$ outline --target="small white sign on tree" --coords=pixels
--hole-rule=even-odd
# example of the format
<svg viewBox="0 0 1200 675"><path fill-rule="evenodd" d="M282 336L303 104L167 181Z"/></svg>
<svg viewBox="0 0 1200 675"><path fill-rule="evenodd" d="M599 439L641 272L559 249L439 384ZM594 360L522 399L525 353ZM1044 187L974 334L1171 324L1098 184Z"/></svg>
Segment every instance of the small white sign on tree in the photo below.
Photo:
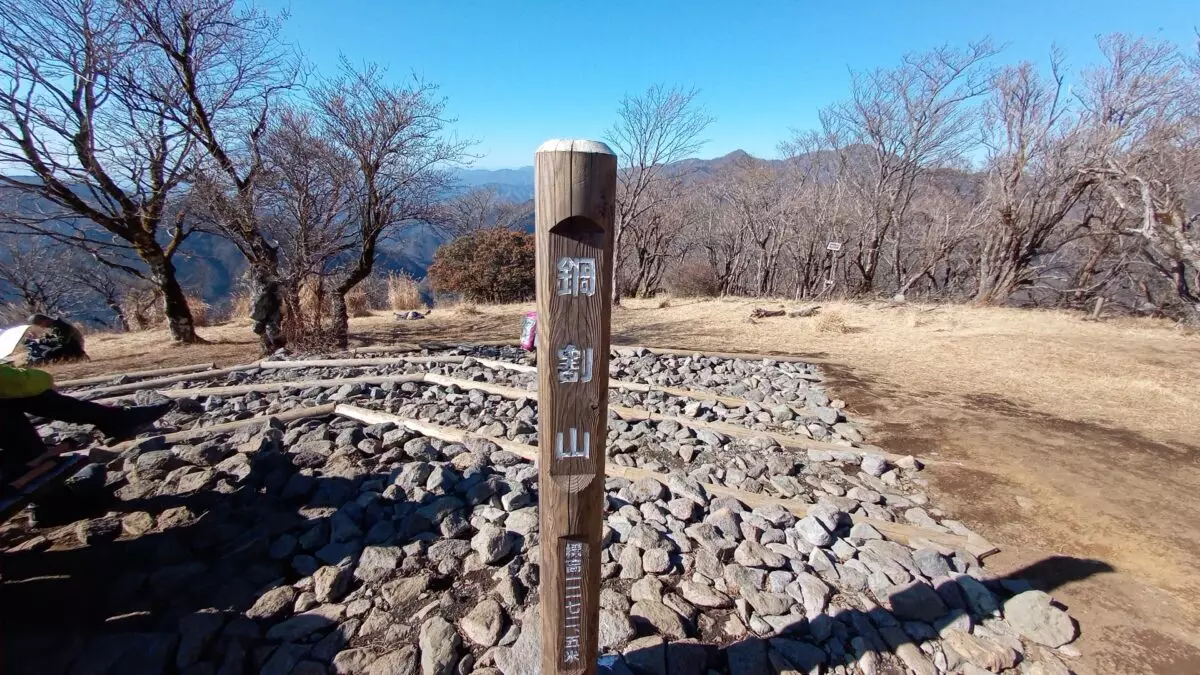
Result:
<svg viewBox="0 0 1200 675"><path fill-rule="evenodd" d="M834 252L839 252L842 248L842 242L829 241L827 245L827 250Z"/></svg>

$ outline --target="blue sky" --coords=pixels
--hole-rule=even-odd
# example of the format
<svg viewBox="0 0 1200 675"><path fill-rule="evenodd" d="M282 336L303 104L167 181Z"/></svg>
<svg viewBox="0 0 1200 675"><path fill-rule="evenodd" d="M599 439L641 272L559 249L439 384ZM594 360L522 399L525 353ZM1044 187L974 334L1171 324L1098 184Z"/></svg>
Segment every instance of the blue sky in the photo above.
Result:
<svg viewBox="0 0 1200 675"><path fill-rule="evenodd" d="M478 168L502 168L531 164L533 151L544 139L556 137L599 138L612 122L620 97L658 82L698 87L707 109L716 117L701 155L712 158L740 148L758 156L773 156L790 129L814 126L818 107L846 96L850 70L894 65L902 54L944 44L962 44L988 35L1006 45L1001 61L1044 60L1052 43L1066 49L1072 67L1095 60L1095 35L1119 31L1158 36L1190 46L1200 23L1200 2L1177 0L1046 0L885 2L850 0L817 3L797 0L657 2L652 0L591 2L557 1L265 0L266 9L291 11L284 35L320 69L334 69L342 53L354 63L379 62L398 79L414 72L440 85L460 135L477 139Z"/></svg>

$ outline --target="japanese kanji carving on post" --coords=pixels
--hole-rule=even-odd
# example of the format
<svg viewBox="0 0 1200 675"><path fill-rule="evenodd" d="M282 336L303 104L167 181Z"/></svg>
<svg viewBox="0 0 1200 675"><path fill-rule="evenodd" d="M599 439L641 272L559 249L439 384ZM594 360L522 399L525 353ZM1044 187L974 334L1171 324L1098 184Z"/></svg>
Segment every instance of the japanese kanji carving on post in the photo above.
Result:
<svg viewBox="0 0 1200 675"><path fill-rule="evenodd" d="M593 349L589 347L582 349L570 344L557 351L557 370L559 383L590 383L592 378Z"/></svg>
<svg viewBox="0 0 1200 675"><path fill-rule="evenodd" d="M596 291L596 262L594 258L577 258L566 257L558 259L556 283L558 296L594 296Z"/></svg>

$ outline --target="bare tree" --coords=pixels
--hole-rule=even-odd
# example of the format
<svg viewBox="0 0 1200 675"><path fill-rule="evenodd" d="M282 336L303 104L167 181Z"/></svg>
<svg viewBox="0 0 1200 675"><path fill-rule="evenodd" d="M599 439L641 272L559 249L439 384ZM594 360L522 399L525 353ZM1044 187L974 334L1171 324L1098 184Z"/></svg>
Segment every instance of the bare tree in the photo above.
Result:
<svg viewBox="0 0 1200 675"><path fill-rule="evenodd" d="M619 282L623 277L621 270L625 263L624 257L626 232L641 227L652 227L654 223L648 216L655 208L670 200L678 198L687 179L686 172L670 165L694 154L703 144L702 135L713 119L697 101L699 90L653 85L640 96L625 95L618 111L618 122L606 132L605 137L617 153L622 167L618 174L618 190L616 206L613 302L619 303L622 290Z"/></svg>
<svg viewBox="0 0 1200 675"><path fill-rule="evenodd" d="M284 309L283 330L289 341L295 342L321 332L327 280L339 258L352 249L354 181L354 167L350 160L323 136L316 120L305 109L283 108L264 145L265 168L260 205L260 218L278 251L280 287ZM300 298L305 284L316 298L308 313Z"/></svg>
<svg viewBox="0 0 1200 675"><path fill-rule="evenodd" d="M352 214L354 225L348 259L333 283L333 339L343 348L348 342L348 316L344 296L372 272L380 239L396 234L401 225L418 221L436 221L439 216L438 201L453 182L447 168L464 160L469 143L445 134L446 127L454 121L445 116L445 104L434 85L416 79L406 87L387 83L383 69L373 65L359 71L344 63L341 75L321 82L312 91L312 97L325 134L335 148L349 159L355 172Z"/></svg>
<svg viewBox="0 0 1200 675"><path fill-rule="evenodd" d="M974 299L982 304L1003 303L1019 287L1036 281L1039 260L1073 238L1086 233L1087 215L1079 212L1094 180L1079 171L1094 148L1065 97L1060 54L1052 53L1050 80L1043 79L1030 62L1004 69L994 77L992 95L985 107L984 142L987 152L987 199L993 212L979 241L978 284Z"/></svg>
<svg viewBox="0 0 1200 675"><path fill-rule="evenodd" d="M922 188L914 198L914 213L909 234L912 245L906 253L905 275L897 290L897 298L902 299L923 281L928 282L928 287L937 288L935 270L944 264L973 237L977 237L988 214L989 203L981 199L974 181L954 172ZM949 289L943 288L940 293L948 295Z"/></svg>
<svg viewBox="0 0 1200 675"><path fill-rule="evenodd" d="M968 148L974 123L974 109L968 103L988 89L987 73L982 69L983 62L998 52L986 39L961 50L945 46L926 53L906 55L900 67L853 74L850 100L826 108L820 113L826 136L834 142L845 166L843 173L856 193L862 226L856 242L853 262L860 276L857 292L866 293L874 288L885 241L892 237L894 274L898 286L906 275L903 255L909 212L920 179L930 168L944 166L958 160Z"/></svg>
<svg viewBox="0 0 1200 675"><path fill-rule="evenodd" d="M481 186L467 191L448 200L442 206L441 228L453 237L460 237L480 230L493 228L514 229L529 221L533 214L533 201L519 202L503 198L494 186Z"/></svg>
<svg viewBox="0 0 1200 675"><path fill-rule="evenodd" d="M1086 174L1101 180L1106 193L1131 221L1111 223L1117 231L1140 242L1142 257L1170 283L1178 301L1185 305L1192 321L1200 320L1200 209L1196 209L1197 187L1200 183L1200 59L1185 59L1174 45L1162 41L1115 35L1100 40L1106 63L1086 74L1081 98L1095 133L1104 147L1104 154L1086 167Z"/></svg>
<svg viewBox="0 0 1200 675"><path fill-rule="evenodd" d="M192 195L197 217L203 216L211 227L234 243L248 261L255 288L255 303L279 307L278 254L259 220L260 182L266 167L263 151L272 111L282 95L294 86L299 72L298 59L279 39L280 20L253 6L243 7L235 0L124 0L140 43L152 49L151 65L137 80L151 94L156 91L179 92L161 103L166 120L186 132L186 136L203 150L192 175ZM269 330L264 335L264 348L272 347Z"/></svg>
<svg viewBox="0 0 1200 675"><path fill-rule="evenodd" d="M152 282L160 293L173 340L197 342L190 310L178 281L173 257L191 230L185 225L184 212L171 200L187 177L193 156L191 139L168 113L181 92L173 83L147 78L159 71L130 23L124 4L115 0L13 0L0 9L0 163L29 175L0 174L0 184L10 192L0 203L5 220L15 225L11 231L35 233L86 250L99 262Z"/></svg>
<svg viewBox="0 0 1200 675"><path fill-rule="evenodd" d="M31 314L61 315L70 313L80 305L81 298L76 285L61 273L68 258L68 251L48 238L34 235L19 237L8 236L0 241L0 299L11 307L18 308L22 318Z"/></svg>
<svg viewBox="0 0 1200 675"><path fill-rule="evenodd" d="M681 235L686 228L693 226L697 220L703 216L701 202L688 195L681 199L671 200L669 204L665 202L648 212L638 227L629 228L626 232L623 243L626 248L625 258L628 263L622 271L627 276L622 282L636 297L651 297L662 290L666 270L670 261L683 259L686 255L690 245Z"/></svg>
<svg viewBox="0 0 1200 675"><path fill-rule="evenodd" d="M754 259L754 278L747 291L760 296L771 294L775 289L780 257L790 236L790 225L794 220L793 204L780 173L755 159L746 159L731 166L714 181L714 188L719 196L729 207L732 219L746 234L745 239Z"/></svg>

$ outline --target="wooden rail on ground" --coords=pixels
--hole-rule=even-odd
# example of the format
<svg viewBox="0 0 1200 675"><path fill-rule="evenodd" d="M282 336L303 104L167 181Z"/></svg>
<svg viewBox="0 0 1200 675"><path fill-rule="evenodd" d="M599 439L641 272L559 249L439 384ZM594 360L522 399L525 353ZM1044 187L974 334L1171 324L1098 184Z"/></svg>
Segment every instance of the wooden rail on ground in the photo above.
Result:
<svg viewBox="0 0 1200 675"><path fill-rule="evenodd" d="M65 388L81 387L106 383L118 378L128 378L137 379L182 373L187 373L215 369L215 363L196 364L148 370L118 373L67 380L55 381L55 387L60 389Z"/></svg>

